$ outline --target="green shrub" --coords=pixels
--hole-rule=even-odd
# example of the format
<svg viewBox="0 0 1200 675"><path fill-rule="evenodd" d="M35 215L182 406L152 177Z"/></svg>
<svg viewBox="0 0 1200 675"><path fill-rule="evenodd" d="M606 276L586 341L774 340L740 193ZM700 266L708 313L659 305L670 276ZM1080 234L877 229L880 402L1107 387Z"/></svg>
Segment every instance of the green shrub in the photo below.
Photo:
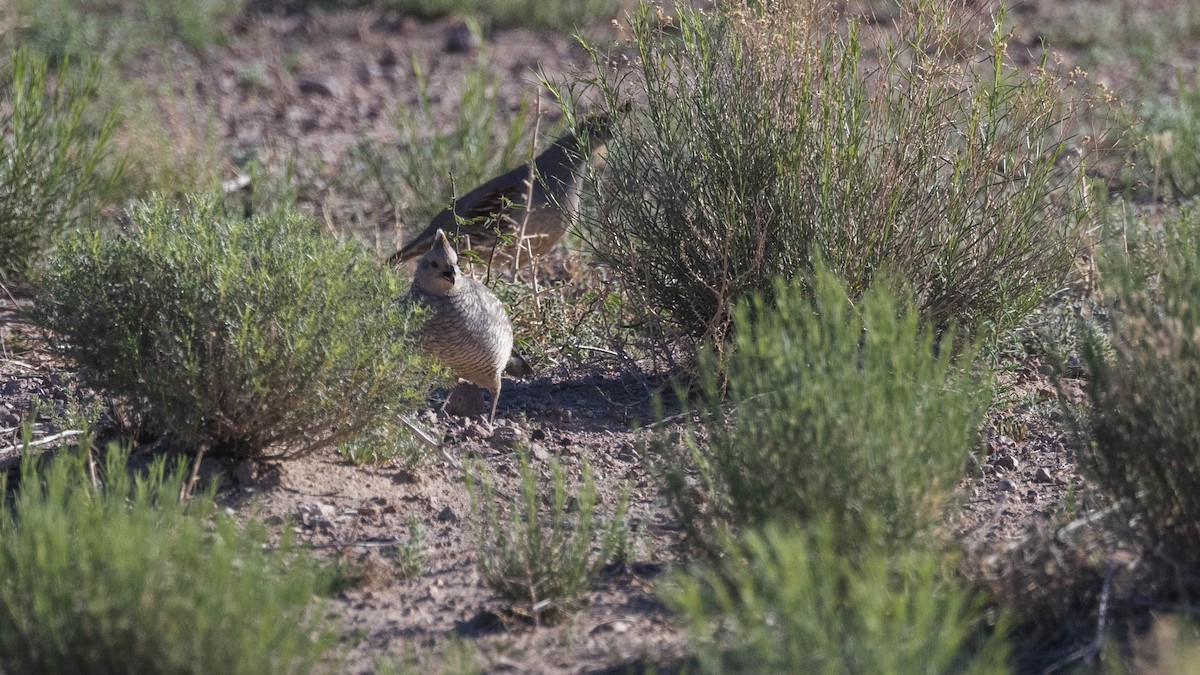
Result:
<svg viewBox="0 0 1200 675"><path fill-rule="evenodd" d="M396 463L405 468L416 468L423 464L431 454L427 447L399 424L387 423L369 428L355 438L342 442L338 448L339 454L354 465Z"/></svg>
<svg viewBox="0 0 1200 675"><path fill-rule="evenodd" d="M11 64L2 68L0 94L0 280L29 275L63 231L80 222L86 222L104 202L120 175L120 162L108 169L103 168L116 118L111 111L93 125L84 114L99 85L99 71L95 63L81 67L62 67L52 83L47 76L48 62L21 48L13 54Z"/></svg>
<svg viewBox="0 0 1200 675"><path fill-rule="evenodd" d="M609 178L595 183L600 209L590 220L589 236L601 260L622 275L631 298L688 345L723 346L730 330L732 304L748 294L769 292L773 278L801 279L817 255L848 280L851 295L858 296L884 270L914 293L924 319L941 328L955 323L968 336L1014 325L1064 282L1077 252L1081 220L1088 216L1079 153L1069 142L1071 109L1059 100L1065 84L1044 69L1018 70L1005 57L1009 37L999 30L980 37L978 15L957 0L922 0L897 9L895 28L871 27L886 37L878 45L863 43L856 20L845 19L818 0L726 3L711 13L682 7L665 20L644 4L631 21L634 70L612 85L610 57L593 52L606 108L616 110L628 95L647 100L621 123L608 147Z"/></svg>
<svg viewBox="0 0 1200 675"><path fill-rule="evenodd" d="M1161 180L1175 197L1181 199L1200 195L1200 154L1196 151L1200 146L1200 74L1193 84L1181 83L1177 99L1159 101L1146 107L1143 130L1149 138L1147 143L1149 159L1154 171L1155 179Z"/></svg>
<svg viewBox="0 0 1200 675"><path fill-rule="evenodd" d="M322 236L316 224L292 211L276 211L247 220L221 213L219 198L193 200L181 207L159 198L131 209L129 230L119 235L79 234L67 240L46 277L37 320L62 338L60 352L75 361L93 386L123 397L145 413L151 426L188 445L236 455L295 456L352 438L423 402L432 374L408 343L415 317L396 303L407 283L379 267L373 254L358 245Z"/></svg>
<svg viewBox="0 0 1200 675"><path fill-rule="evenodd" d="M804 289L777 284L774 303L756 299L739 303L733 315L739 329L735 352L727 367L727 387L711 374L703 382L700 409L702 428L689 436L690 458L680 458L666 475L668 493L682 523L706 546L719 539L723 526L758 528L770 522L789 524L829 519L836 527L838 550L846 553L873 545L901 549L928 536L943 520L955 486L961 480L985 410L987 385L952 362L949 336L937 341L920 323L918 310L903 306L882 286L871 287L856 304L848 300L849 291L833 273L821 269L814 277L811 297ZM700 511L683 467L694 468L708 499ZM713 373L713 356L703 359L701 372Z"/></svg>
<svg viewBox="0 0 1200 675"><path fill-rule="evenodd" d="M228 22L242 11L246 0L13 0L13 9L19 21L16 40L50 57L57 63L63 63L73 57L97 57L119 61L147 45L177 42L193 49L226 42L228 34Z"/></svg>
<svg viewBox="0 0 1200 675"><path fill-rule="evenodd" d="M1137 535L1180 570L1200 563L1200 421L1195 412L1200 409L1200 211L1187 209L1158 229L1136 223L1122 233L1112 233L1100 266L1110 323L1107 333L1085 326L1081 351L1088 373L1085 389L1092 407L1083 427L1078 459L1080 471L1116 501L1126 522L1133 521Z"/></svg>
<svg viewBox="0 0 1200 675"><path fill-rule="evenodd" d="M688 575L677 575L677 585L663 593L669 605L682 615L692 635L701 672L800 673L1005 673L1008 648L1001 630L987 635L979 602L952 581L952 569L942 554L916 548L890 557L875 551L853 564L837 554L835 526L826 522L796 533L773 528L746 536L744 545L730 549L721 569L695 569Z"/></svg>
<svg viewBox="0 0 1200 675"><path fill-rule="evenodd" d="M450 129L443 129L440 121L443 117L430 94L430 84L422 63L414 56L412 65L417 84L417 105L411 108L399 107L392 118L400 139L399 148L395 151L370 143L360 143L356 153L372 181L386 198L398 221L419 232L434 215L451 204L454 199L494 176L512 168L526 160L524 143L529 116L527 103L522 102L515 115L508 119L501 113L500 81L492 72L486 54L482 52L476 64L464 74L456 116ZM500 137L494 135L498 127L502 129Z"/></svg>
<svg viewBox="0 0 1200 675"><path fill-rule="evenodd" d="M20 486L0 506L0 644L4 672L183 673L308 673L329 656L336 637L323 618L323 608L314 595L325 591L324 575L306 558L295 554L286 538L275 550L265 548L268 532L254 521L240 527L216 508L211 490L182 504L179 494L188 472L181 461L170 467L160 458L144 473L132 477L125 466L128 453L111 447L93 483L88 474L86 452L60 457L41 469L32 454L22 461Z"/></svg>
<svg viewBox="0 0 1200 675"><path fill-rule="evenodd" d="M624 524L628 493L623 493L616 504L612 518L606 521L595 514L597 494L589 467L584 464L579 495L568 495L561 466L555 461L550 462L551 479L549 485L539 485L538 470L530 466L528 453L520 453L522 494L508 503L497 498L480 465L466 475L477 525L478 567L485 584L508 600L530 603L536 613L541 612L540 603L547 601L560 610L588 589L603 567L618 553L626 549L627 534ZM471 472L480 474L478 485Z"/></svg>

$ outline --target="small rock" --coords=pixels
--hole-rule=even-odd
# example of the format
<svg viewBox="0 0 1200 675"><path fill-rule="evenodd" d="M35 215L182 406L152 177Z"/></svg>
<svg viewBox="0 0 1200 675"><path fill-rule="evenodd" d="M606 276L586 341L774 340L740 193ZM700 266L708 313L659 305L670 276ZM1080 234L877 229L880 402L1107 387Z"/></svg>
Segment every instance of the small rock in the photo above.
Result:
<svg viewBox="0 0 1200 675"><path fill-rule="evenodd" d="M1025 493L1024 498L1026 502L1033 503L1037 501L1038 494L1036 490L1030 489Z"/></svg>
<svg viewBox="0 0 1200 675"><path fill-rule="evenodd" d="M390 68L395 67L398 63L398 58L394 50L389 47L385 47L377 59L377 64L383 68Z"/></svg>
<svg viewBox="0 0 1200 675"><path fill-rule="evenodd" d="M499 449L512 449L525 441L525 436L519 427L509 425L497 427L493 432L490 439L493 446Z"/></svg>
<svg viewBox="0 0 1200 675"><path fill-rule="evenodd" d="M296 82L298 89L302 94L311 95L318 95L326 97L332 97L336 96L336 87L328 78L311 76L297 78Z"/></svg>
<svg viewBox="0 0 1200 675"><path fill-rule="evenodd" d="M446 35L445 50L450 53L474 53L480 46L481 41L478 33L474 31L464 22L459 22L449 28Z"/></svg>
<svg viewBox="0 0 1200 675"><path fill-rule="evenodd" d="M312 503L303 503L297 506L297 520L306 527L317 527L328 528L332 526L331 518L335 515L335 510L333 506L328 504Z"/></svg>
<svg viewBox="0 0 1200 675"><path fill-rule="evenodd" d="M370 85L379 67L372 64L364 63L360 63L356 68L355 75L358 82L363 85Z"/></svg>
<svg viewBox="0 0 1200 675"><path fill-rule="evenodd" d="M15 396L21 391L21 384L20 380L13 379L6 382L2 385L0 385L0 396L10 397L11 396Z"/></svg>
<svg viewBox="0 0 1200 675"><path fill-rule="evenodd" d="M546 432L541 428L537 428L532 431L531 435L531 439L535 441L544 441L547 437Z"/></svg>
<svg viewBox="0 0 1200 675"><path fill-rule="evenodd" d="M1020 464L1016 457L1010 455L1003 455L993 460L992 464L998 469L1006 471L1018 471Z"/></svg>
<svg viewBox="0 0 1200 675"><path fill-rule="evenodd" d="M459 522L459 518L450 507L447 506L439 512L436 518L438 522L445 523L455 524Z"/></svg>
<svg viewBox="0 0 1200 675"><path fill-rule="evenodd" d="M1054 482L1054 478L1046 468L1042 467L1035 471L1034 480L1039 483L1050 483Z"/></svg>
<svg viewBox="0 0 1200 675"><path fill-rule="evenodd" d="M1015 491L1016 487L1015 483L1010 480L1006 479L1002 479L998 484L999 489L1004 492L1010 492Z"/></svg>
<svg viewBox="0 0 1200 675"><path fill-rule="evenodd" d="M572 410L559 405L552 405L548 411L551 417L560 423L567 423L571 422L574 416Z"/></svg>
<svg viewBox="0 0 1200 675"><path fill-rule="evenodd" d="M531 454L538 460L543 462L548 461L551 457L550 453L541 443L533 443L530 447Z"/></svg>

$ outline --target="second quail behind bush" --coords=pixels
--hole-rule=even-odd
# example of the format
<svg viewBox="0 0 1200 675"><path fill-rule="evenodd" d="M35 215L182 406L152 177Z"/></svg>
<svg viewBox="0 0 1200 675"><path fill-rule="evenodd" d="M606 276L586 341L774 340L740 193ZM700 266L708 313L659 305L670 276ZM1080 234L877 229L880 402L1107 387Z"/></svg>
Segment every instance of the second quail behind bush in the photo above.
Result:
<svg viewBox="0 0 1200 675"><path fill-rule="evenodd" d="M522 250L538 256L548 253L564 235L576 218L587 163L591 152L612 138L614 118L605 114L598 114L585 119L578 128L563 135L535 159L532 166L524 164L490 180L455 200L452 206L437 214L425 229L389 258L389 264L396 265L422 254L432 242L435 232L445 230L468 242L473 250L488 259L501 240L501 235L517 235L524 219L525 229ZM495 250L503 258L513 254L508 250ZM630 109L627 103L616 112L621 115Z"/></svg>
<svg viewBox="0 0 1200 675"><path fill-rule="evenodd" d="M501 375L509 361L513 340L512 327L501 302L486 286L462 274L457 265L457 254L442 230L437 230L432 246L418 262L410 297L428 308L429 314L418 335L423 349L440 360L458 377L489 390L492 400L489 422L494 423L501 386Z"/></svg>

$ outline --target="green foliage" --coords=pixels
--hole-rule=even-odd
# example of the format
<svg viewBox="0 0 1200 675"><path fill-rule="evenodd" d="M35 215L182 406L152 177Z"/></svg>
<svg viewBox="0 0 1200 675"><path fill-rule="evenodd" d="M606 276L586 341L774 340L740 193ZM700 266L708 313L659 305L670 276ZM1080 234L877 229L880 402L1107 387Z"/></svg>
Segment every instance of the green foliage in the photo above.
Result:
<svg viewBox="0 0 1200 675"><path fill-rule="evenodd" d="M1007 58L1008 36L999 30L979 36L979 15L957 0L924 0L897 8L894 28L874 27L881 44L863 44L858 25L818 1L731 3L710 13L682 7L669 19L678 30L663 31L664 19L644 4L630 23L636 70L612 85L609 56L594 51L597 85L612 112L633 92L647 101L624 119L608 149L609 178L594 185L601 205L589 233L600 259L623 275L630 297L681 337L684 346L723 346L732 327L732 304L748 294L769 292L773 278L800 278L817 255L848 280L851 295L858 296L884 270L914 294L924 319L941 328L955 323L968 336L1014 325L1064 282L1076 253L1081 222L1088 214L1078 148L1071 146L1067 126L1073 111L1059 100L1066 85L1046 70L1018 71Z"/></svg>
<svg viewBox="0 0 1200 675"><path fill-rule="evenodd" d="M359 436L339 444L338 449L340 455L354 465L397 463L404 468L416 468L425 462L430 456L426 446L420 442L409 432L399 425L390 423L376 426L366 430Z"/></svg>
<svg viewBox="0 0 1200 675"><path fill-rule="evenodd" d="M177 41L192 49L199 49L211 44L225 42L228 34L228 22L242 11L246 0L14 0L13 5L20 27L15 38L21 43L33 48L60 63L72 57L100 57L106 59L120 60L149 44Z"/></svg>
<svg viewBox="0 0 1200 675"><path fill-rule="evenodd" d="M396 302L405 292L405 282L378 267L374 255L357 244L322 236L314 222L292 211L275 211L248 220L221 213L219 198L193 200L180 207L160 198L133 207L128 231L117 235L79 234L66 241L44 281L44 296L38 307L38 322L62 337L61 352L78 363L91 385L123 397L145 413L151 426L183 443L241 456L295 456L350 439L423 402L431 377L424 360L411 349L407 337L416 325L413 315Z"/></svg>
<svg viewBox="0 0 1200 675"><path fill-rule="evenodd" d="M469 641L457 636L452 636L449 640L432 650L424 652L413 651L402 658L387 656L375 658L374 670L377 675L417 675L436 671L445 675L482 675L486 672L474 647Z"/></svg>
<svg viewBox="0 0 1200 675"><path fill-rule="evenodd" d="M690 575L677 575L677 584L664 594L669 605L681 614L693 637L701 673L892 673L896 674L1005 673L1008 648L1001 631L984 634L980 602L953 582L953 571L943 554L917 548L888 556L873 552L854 563L837 554L836 526L826 522L795 533L773 527L746 537L743 545L730 548L720 569L693 569Z"/></svg>
<svg viewBox="0 0 1200 675"><path fill-rule="evenodd" d="M178 498L188 470L181 461L169 467L161 457L145 472L132 475L126 469L127 452L111 447L94 481L89 479L86 452L61 457L42 468L33 454L24 458L17 493L0 503L0 596L0 658L6 672L183 673L308 673L327 657L336 639L314 595L325 591L320 571L308 559L295 554L287 538L274 551L265 547L268 532L257 522L239 526L215 507L211 490L184 503Z"/></svg>
<svg viewBox="0 0 1200 675"><path fill-rule="evenodd" d="M1148 153L1156 178L1162 180L1176 198L1183 199L1200 194L1200 155L1197 151L1200 146L1200 74L1193 84L1181 83L1177 99L1161 100L1146 108L1143 130L1148 137Z"/></svg>
<svg viewBox="0 0 1200 675"><path fill-rule="evenodd" d="M109 154L109 142L117 120L111 111L94 124L84 115L100 84L99 71L95 63L79 67L62 67L53 82L47 76L48 62L21 48L13 54L11 64L2 68L0 94L0 280L28 275L65 230L92 217L120 177L120 163L106 169L104 163Z"/></svg>
<svg viewBox="0 0 1200 675"><path fill-rule="evenodd" d="M536 290L531 284L497 278L491 288L504 304L511 320L519 349L533 364L557 363L563 360L576 363L595 357L599 350L607 350L611 354L626 354L632 345L627 344L631 336L625 325L635 317L621 297L611 271L601 267L582 267L578 270L569 270L567 280L540 285Z"/></svg>
<svg viewBox="0 0 1200 675"><path fill-rule="evenodd" d="M409 579L421 574L425 566L425 530L417 518L413 517L407 520L408 537L404 543L394 548L386 549L382 555L394 565L395 572L400 578Z"/></svg>
<svg viewBox="0 0 1200 675"><path fill-rule="evenodd" d="M422 63L414 56L412 66L417 84L417 102L415 106L398 108L392 119L400 138L400 147L396 152L374 144L361 143L356 151L370 178L386 198L398 221L421 230L433 215L450 205L453 199L496 175L508 170L524 161L523 148L529 107L523 102L514 115L507 120L501 110L500 81L492 72L486 54L482 52L476 64L464 74L456 117L449 129L442 130L442 115L431 96L430 83ZM500 138L494 136L497 128L503 129Z"/></svg>
<svg viewBox="0 0 1200 675"><path fill-rule="evenodd" d="M977 435L986 401L979 375L962 371L951 359L950 336L939 340L920 324L918 310L901 304L881 284L867 290L857 304L848 300L849 291L834 274L819 268L810 291L777 283L774 302L755 298L738 304L733 316L739 330L734 356L727 362L727 387L711 374L702 382L701 429L689 439L691 458L680 458L667 476L668 493L680 519L711 551L725 526L758 528L769 522L794 523L828 520L836 527L838 551L847 552L870 546L898 549L927 538L942 521ZM702 512L685 480L686 470L695 469L708 498ZM703 358L700 372L715 373L714 357ZM733 409L731 422L726 415L729 403Z"/></svg>
<svg viewBox="0 0 1200 675"><path fill-rule="evenodd" d="M1186 208L1178 217L1168 220L1161 229L1135 223L1122 233L1112 233L1100 265L1110 322L1106 333L1085 325L1081 352L1089 374L1085 387L1092 409L1086 418L1078 456L1080 471L1114 499L1147 543L1179 569L1200 563L1200 421L1195 412L1200 409L1200 211Z"/></svg>
<svg viewBox="0 0 1200 675"><path fill-rule="evenodd" d="M484 581L493 591L510 600L530 603L537 612L539 603L550 600L561 608L587 590L602 568L616 553L627 549L624 521L629 493L623 493L615 506L613 516L606 521L595 513L597 494L590 470L585 463L582 473L582 485L577 496L567 494L561 466L555 461L550 462L550 485L539 485L539 471L531 466L526 451L520 451L522 487L520 498L499 500L480 465L466 475L477 524L478 568ZM478 484L472 473L480 475ZM501 516L507 512L508 516L503 522Z"/></svg>

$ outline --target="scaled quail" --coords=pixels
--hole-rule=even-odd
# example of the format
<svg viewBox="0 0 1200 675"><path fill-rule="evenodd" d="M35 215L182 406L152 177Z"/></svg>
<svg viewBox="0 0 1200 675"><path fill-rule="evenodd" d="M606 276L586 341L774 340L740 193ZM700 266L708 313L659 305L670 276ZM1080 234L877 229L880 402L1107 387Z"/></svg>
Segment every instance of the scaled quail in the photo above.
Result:
<svg viewBox="0 0 1200 675"><path fill-rule="evenodd" d="M442 230L437 230L432 245L418 263L409 297L427 307L430 311L418 335L423 349L440 360L458 377L489 390L492 400L489 423L494 423L501 386L501 375L509 359L513 343L512 327L502 304L486 286L464 275L457 267L457 254Z"/></svg>
<svg viewBox="0 0 1200 675"><path fill-rule="evenodd" d="M588 154L583 148L593 151L611 139L613 120L608 114L598 114L587 118L577 130L564 134L534 160L534 180L522 254L542 255L550 251L563 236L574 220L578 211ZM515 236L519 234L526 211L524 207L529 192L530 166L525 164L492 179L455 200L453 204L436 215L425 229L387 260L393 266L425 253L439 230L455 233L463 246L471 248L485 260L489 259L498 241L498 234ZM495 250L497 256L508 257L511 253L505 250ZM630 108L627 104L618 110L622 114Z"/></svg>

